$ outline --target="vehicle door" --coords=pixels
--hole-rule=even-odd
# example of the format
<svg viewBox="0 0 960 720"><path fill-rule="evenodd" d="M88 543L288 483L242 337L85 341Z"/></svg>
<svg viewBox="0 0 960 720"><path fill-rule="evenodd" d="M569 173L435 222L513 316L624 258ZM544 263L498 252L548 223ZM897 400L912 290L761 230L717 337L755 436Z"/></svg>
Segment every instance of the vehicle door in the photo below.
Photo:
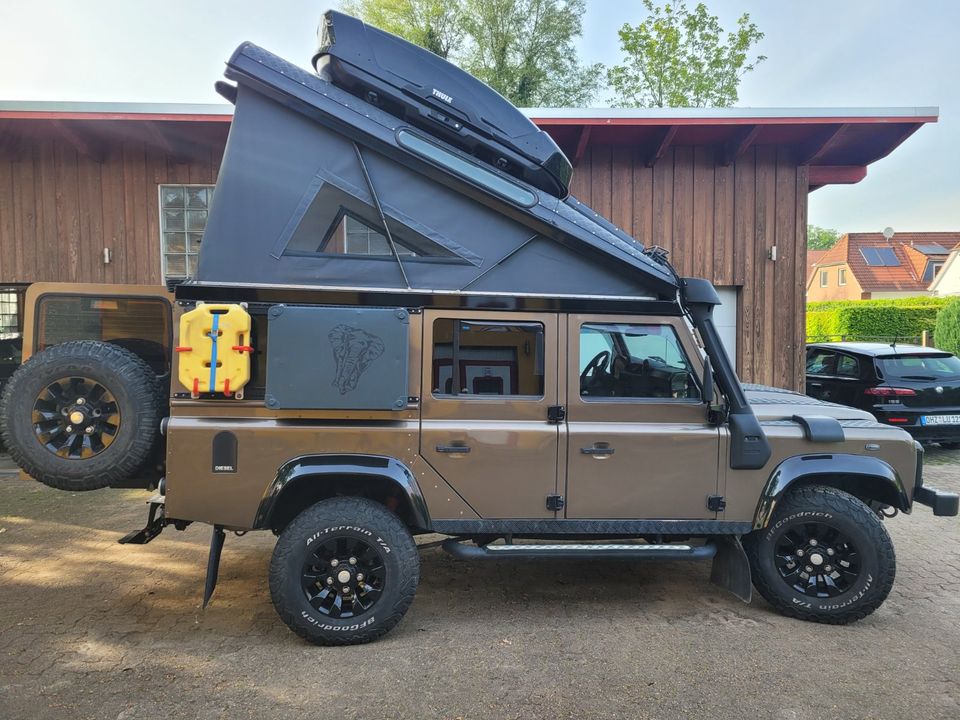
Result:
<svg viewBox="0 0 960 720"><path fill-rule="evenodd" d="M430 310L424 313L423 370L421 412L421 454L479 515L485 518L554 518L556 513L547 510L547 495L556 494L559 424L549 421L547 409L558 404L558 315L524 313Z"/></svg>
<svg viewBox="0 0 960 720"><path fill-rule="evenodd" d="M807 350L806 373L806 395L822 400L830 400L833 393L836 380L836 371L838 359L836 351L820 348L811 348Z"/></svg>
<svg viewBox="0 0 960 720"><path fill-rule="evenodd" d="M700 354L682 317L631 318L622 316L570 315L567 322L567 447L566 505L568 518L698 519L717 517L707 506L707 497L717 493L720 429L707 421L707 406L702 400L701 383L703 367Z"/></svg>
<svg viewBox="0 0 960 720"><path fill-rule="evenodd" d="M861 376L862 366L860 359L855 355L842 352L837 353L836 375L833 381L829 400L833 402L848 406L854 406L859 405L863 394L864 384Z"/></svg>

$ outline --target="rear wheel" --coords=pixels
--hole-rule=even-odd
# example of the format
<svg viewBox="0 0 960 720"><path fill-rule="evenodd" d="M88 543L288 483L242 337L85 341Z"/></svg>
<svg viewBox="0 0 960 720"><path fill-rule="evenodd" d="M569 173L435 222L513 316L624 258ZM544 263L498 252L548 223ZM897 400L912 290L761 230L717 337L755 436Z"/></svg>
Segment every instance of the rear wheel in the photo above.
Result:
<svg viewBox="0 0 960 720"><path fill-rule="evenodd" d="M75 491L99 489L128 479L142 467L158 441L161 410L160 393L155 375L147 364L132 352L108 343L93 341L74 341L51 347L33 356L17 370L6 385L0 405L0 433L14 461L32 477L54 488Z"/></svg>
<svg viewBox="0 0 960 720"><path fill-rule="evenodd" d="M750 561L754 585L763 597L783 614L805 620L833 624L846 624L866 617L884 602L895 578L895 554L889 535L877 515L855 497L831 487L809 486L791 491L778 505L768 527L746 536L744 544Z"/></svg>
<svg viewBox="0 0 960 720"><path fill-rule="evenodd" d="M298 515L280 534L271 560L270 587L273 603L282 620L297 634L311 642L322 645L344 645L365 643L382 636L399 622L412 602L419 580L419 556L412 536L398 517L378 503L363 498L341 497L319 502Z"/></svg>

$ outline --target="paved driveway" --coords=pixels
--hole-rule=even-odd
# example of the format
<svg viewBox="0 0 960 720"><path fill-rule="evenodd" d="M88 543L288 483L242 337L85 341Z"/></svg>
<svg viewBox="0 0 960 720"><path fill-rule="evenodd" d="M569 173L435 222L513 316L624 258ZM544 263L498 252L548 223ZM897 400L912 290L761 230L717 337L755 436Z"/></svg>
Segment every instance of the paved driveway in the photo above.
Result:
<svg viewBox="0 0 960 720"><path fill-rule="evenodd" d="M839 629L780 618L759 598L748 606L707 584L708 564L587 562L469 564L456 561L434 548L423 552L423 581L406 620L379 643L330 650L306 645L280 624L271 606L265 580L273 539L267 533L227 538L217 595L206 612L199 609L209 530L168 531L147 547L120 547L115 539L145 519L144 493L123 490L67 495L7 476L0 480L0 718L362 718L774 718L780 720L828 718L960 718L960 520L934 518L926 507L888 522L898 553L898 578L886 605L863 622ZM960 491L960 453L928 452L928 482Z"/></svg>

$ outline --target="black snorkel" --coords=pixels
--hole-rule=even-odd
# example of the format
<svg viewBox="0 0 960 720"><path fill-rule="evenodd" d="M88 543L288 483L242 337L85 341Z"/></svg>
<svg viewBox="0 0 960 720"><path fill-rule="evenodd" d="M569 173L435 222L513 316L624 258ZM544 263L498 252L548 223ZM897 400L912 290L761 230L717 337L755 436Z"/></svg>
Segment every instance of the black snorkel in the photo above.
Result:
<svg viewBox="0 0 960 720"><path fill-rule="evenodd" d="M710 282L701 278L683 278L680 283L680 300L699 334L711 363L712 369L718 385L728 400L728 422L730 433L730 467L734 469L757 469L763 467L771 457L771 448L760 424L746 398L733 365L721 341L713 319L713 308L721 303L718 293Z"/></svg>

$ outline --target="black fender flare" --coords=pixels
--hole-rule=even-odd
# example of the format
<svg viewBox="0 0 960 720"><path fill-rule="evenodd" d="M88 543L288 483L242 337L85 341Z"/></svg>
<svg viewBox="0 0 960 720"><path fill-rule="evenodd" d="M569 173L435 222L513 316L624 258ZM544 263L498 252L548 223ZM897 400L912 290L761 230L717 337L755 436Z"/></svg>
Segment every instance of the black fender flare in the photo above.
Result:
<svg viewBox="0 0 960 720"><path fill-rule="evenodd" d="M399 490L409 503L410 521L412 528L419 531L430 531L432 525L427 505L413 474L407 466L393 457L374 455L348 453L344 454L308 454L299 456L288 461L279 468L275 477L265 492L259 505L254 524L255 529L271 528L274 514L284 494L306 482L314 483L348 477L384 480Z"/></svg>
<svg viewBox="0 0 960 720"><path fill-rule="evenodd" d="M845 489L842 485L831 482L831 478L843 477L846 482L862 487L872 486L878 488L875 493L867 493L869 498L885 502L904 512L910 512L912 500L897 472L888 464L879 458L848 454L816 454L790 457L781 462L769 477L755 512L754 529L761 529L767 526L776 504L788 489L796 483L821 477L825 480L823 484Z"/></svg>

